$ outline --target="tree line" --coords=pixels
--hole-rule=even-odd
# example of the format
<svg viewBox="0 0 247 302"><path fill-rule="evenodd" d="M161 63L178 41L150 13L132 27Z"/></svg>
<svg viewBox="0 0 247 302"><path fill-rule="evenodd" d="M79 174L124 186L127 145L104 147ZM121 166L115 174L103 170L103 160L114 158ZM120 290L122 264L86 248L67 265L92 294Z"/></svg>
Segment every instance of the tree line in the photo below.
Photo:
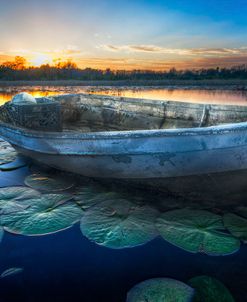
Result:
<svg viewBox="0 0 247 302"><path fill-rule="evenodd" d="M3 62L0 66L0 80L12 81L21 80L98 80L134 80L193 80L216 79L247 79L247 64L245 64L228 68L218 68L220 67L192 70L187 69L185 70L178 70L173 68L168 71L136 70L126 71L128 70L118 70L114 71L110 69L105 70L88 68L80 69L75 63L70 60L63 62L60 61L54 65L44 64L39 67L34 67L32 66L28 67L25 58L17 56L14 61Z"/></svg>

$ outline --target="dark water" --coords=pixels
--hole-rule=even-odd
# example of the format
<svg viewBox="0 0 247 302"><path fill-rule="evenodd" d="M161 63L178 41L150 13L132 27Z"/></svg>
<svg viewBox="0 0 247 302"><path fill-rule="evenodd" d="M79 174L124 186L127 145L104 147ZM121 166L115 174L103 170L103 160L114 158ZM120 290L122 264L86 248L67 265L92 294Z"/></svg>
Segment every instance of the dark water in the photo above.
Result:
<svg viewBox="0 0 247 302"><path fill-rule="evenodd" d="M97 246L81 235L78 224L72 228L56 234L42 237L32 237L16 236L7 234L2 242L0 252L1 262L0 269L4 271L5 267L20 266L24 268L23 273L1 280L1 301L83 301L87 302L98 301L120 302L125 301L127 291L137 283L150 278L163 277L169 277L186 282L189 278L203 274L213 276L224 282L238 301L246 301L246 287L247 251L245 247L235 255L222 257L212 257L187 253L167 243L159 237L146 245L129 249L115 250Z"/></svg>
<svg viewBox="0 0 247 302"><path fill-rule="evenodd" d="M208 275L216 278L224 283L234 296L236 301L247 301L247 245L242 245L239 251L231 255L225 256L209 256L202 254L195 254L184 251L163 240L160 236L142 246L120 249L113 249L98 245L83 236L78 222L72 227L63 231L43 236L30 236L16 235L6 232L0 245L0 273L11 267L19 267L24 269L21 273L0 279L0 301L78 301L91 302L95 301L122 302L126 301L126 293L136 284L147 279L161 277L169 277L185 282L191 278L200 275ZM149 200L155 205L163 201L166 206L172 207L173 199L162 195L145 194L137 190L127 190L118 186L118 190L112 185L101 186L105 192L116 190L117 193L144 201ZM24 167L10 172L0 172L0 186L24 185L24 178L32 172L33 168ZM88 183L80 179L76 181L82 186L87 187ZM174 199L174 204L179 201Z"/></svg>
<svg viewBox="0 0 247 302"><path fill-rule="evenodd" d="M98 302L102 301L113 302L125 302L127 293L135 284L151 278L166 277L182 281L186 283L190 278L201 275L207 275L216 278L224 283L238 302L247 302L247 245L242 244L240 250L233 254L225 256L210 256L203 254L194 254L183 250L167 242L159 236L144 245L121 249L113 249L99 245L82 235L79 222L72 227L57 233L43 236L27 236L13 234L5 231L3 239L0 245L0 274L7 269L14 267L22 268L23 272L0 279L0 302L6 302L25 301L30 302L47 301L69 301ZM104 192L113 191L133 199L138 199L139 202L150 202L155 206L162 204L169 208L177 207L178 199L173 198L162 195L149 194L119 185L117 187L108 184L101 187ZM0 187L20 186L24 185L24 178L33 172L33 166L29 162L29 166L12 171L0 172ZM91 183L80 179L77 184L86 187ZM224 212L224 204L220 201L221 207L218 211ZM185 204L187 200L182 200L180 204ZM210 210L215 211L217 204ZM36 167L36 171L42 168Z"/></svg>

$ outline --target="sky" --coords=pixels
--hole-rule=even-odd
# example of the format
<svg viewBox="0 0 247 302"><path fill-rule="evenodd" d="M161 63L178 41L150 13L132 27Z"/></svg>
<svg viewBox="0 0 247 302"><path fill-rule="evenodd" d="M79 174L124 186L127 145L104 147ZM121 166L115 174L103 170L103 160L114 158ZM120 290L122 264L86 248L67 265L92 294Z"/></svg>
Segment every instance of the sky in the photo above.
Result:
<svg viewBox="0 0 247 302"><path fill-rule="evenodd" d="M59 59L64 60L71 59L82 68L90 67L94 68L167 70L173 67L178 69L233 66L247 63L247 0L155 0L151 1L143 0L121 1L115 0L5 0L0 0L0 63L12 59L17 55L27 58L31 65L39 66L40 64L53 62Z"/></svg>

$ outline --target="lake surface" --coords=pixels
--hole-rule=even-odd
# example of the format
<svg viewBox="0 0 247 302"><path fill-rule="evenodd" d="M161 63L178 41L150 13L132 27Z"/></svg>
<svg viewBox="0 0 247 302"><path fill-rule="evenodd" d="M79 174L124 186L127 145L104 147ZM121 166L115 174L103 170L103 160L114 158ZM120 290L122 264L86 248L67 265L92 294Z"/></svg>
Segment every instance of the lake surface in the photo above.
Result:
<svg viewBox="0 0 247 302"><path fill-rule="evenodd" d="M20 268L20 270L0 279L0 301L7 302L23 301L34 302L74 301L93 302L125 302L127 293L136 284L147 279L161 277L172 278L186 283L190 278L202 275L207 275L218 279L229 289L237 302L247 302L247 245L242 243L240 249L228 255L222 256L214 256L203 253L192 253L170 243L159 235L140 245L135 245L134 240L130 241L128 246L122 247L120 238L124 233L114 233L119 226L112 230L116 238L115 245L119 244L118 248L109 247L107 240L101 244L97 243L93 233L101 231L100 220L96 224L92 233L87 233L79 221L75 223L69 228L49 234L30 236L21 232L23 225L19 219L19 231L15 231L16 224L9 225L9 229L5 229L0 246L0 275L9 268ZM108 184L98 184L87 179L75 178L70 175L65 175L43 166L39 166L31 162L27 162L25 166L12 171L0 171L0 196L2 188L17 186L27 187L26 177L33 174L48 175L52 178L60 177L73 183L73 187L65 190L52 192L58 194L75 194L80 189L85 193L79 203L81 207L85 201L84 214L103 202L111 203L111 207L107 209L106 222L113 217L119 218L114 205L118 200L122 200L121 216L127 217L132 210L125 212L128 202L133 202L138 207L144 207L148 206L156 210L160 214L187 207L192 211L201 210L222 216L227 212L233 212L241 206L247 209L247 198L241 203L233 201L229 204L221 200L213 203L193 202L185 198L175 198L161 194L147 193L120 185ZM228 96L228 100L234 103L244 104L246 97L237 92L211 91L176 91L147 89L139 91L126 90L120 95L155 98L155 92L158 99L185 98L186 93L190 100L197 98L200 94L205 96L204 101L210 97L218 102L223 102L223 96ZM27 91L36 96L46 96L59 93L80 92L84 90L54 88L50 89L23 89L15 90L8 89L0 91L0 96L2 104L19 91ZM14 215L16 210L2 212L3 207L0 200L0 215ZM43 194L51 192L41 188L37 190ZM28 206L27 208L18 208L18 211L30 211ZM118 94L119 90L114 90L111 94Z"/></svg>
<svg viewBox="0 0 247 302"><path fill-rule="evenodd" d="M70 228L53 234L40 236L27 236L6 231L0 244L0 273L11 267L22 268L21 272L0 279L0 301L52 301L78 301L91 302L95 301L120 302L126 301L126 293L136 284L149 278L167 277L186 282L191 278L200 275L207 275L216 278L225 284L237 301L242 302L246 301L247 293L246 287L247 273L247 246L242 244L240 250L231 255L223 256L211 256L200 253L196 254L188 252L171 244L158 236L152 240L139 246L132 245L128 248L113 249L97 243L83 235L78 222ZM153 207L159 209L167 207L171 210L185 207L184 202L161 195L149 195L140 191L111 186L101 186L102 192L109 193L101 197L99 202L104 202L111 199L113 195L130 200L145 204L149 201ZM7 172L0 172L0 187L25 186L24 180L26 176L44 169L30 164L30 166ZM95 199L99 193L97 184L81 180L77 180L80 187L87 191L89 187ZM206 211L216 211L212 207ZM225 209L221 205L221 211Z"/></svg>
<svg viewBox="0 0 247 302"><path fill-rule="evenodd" d="M118 96L159 100L168 100L200 103L221 104L247 105L247 91L216 90L200 89L187 89L147 88L131 88L131 89L124 87L106 87L102 88L90 87L82 87L73 86L69 87L5 87L0 88L0 104L2 104L9 100L16 94L20 92L28 92L36 97L50 96L58 94L77 93L88 93Z"/></svg>

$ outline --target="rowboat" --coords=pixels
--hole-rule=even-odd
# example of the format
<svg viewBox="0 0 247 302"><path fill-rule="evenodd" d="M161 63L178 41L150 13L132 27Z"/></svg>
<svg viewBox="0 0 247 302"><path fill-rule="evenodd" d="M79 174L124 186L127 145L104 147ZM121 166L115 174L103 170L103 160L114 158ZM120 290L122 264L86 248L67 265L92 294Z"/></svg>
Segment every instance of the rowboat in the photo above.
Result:
<svg viewBox="0 0 247 302"><path fill-rule="evenodd" d="M177 194L185 194L198 197L217 196L238 196L247 191L247 121L247 106L217 105L137 99L118 97L80 94L53 96L50 100L60 105L62 130L49 131L27 128L4 121L0 121L0 136L7 141L19 152L33 159L58 169L101 180L126 182L136 185Z"/></svg>

